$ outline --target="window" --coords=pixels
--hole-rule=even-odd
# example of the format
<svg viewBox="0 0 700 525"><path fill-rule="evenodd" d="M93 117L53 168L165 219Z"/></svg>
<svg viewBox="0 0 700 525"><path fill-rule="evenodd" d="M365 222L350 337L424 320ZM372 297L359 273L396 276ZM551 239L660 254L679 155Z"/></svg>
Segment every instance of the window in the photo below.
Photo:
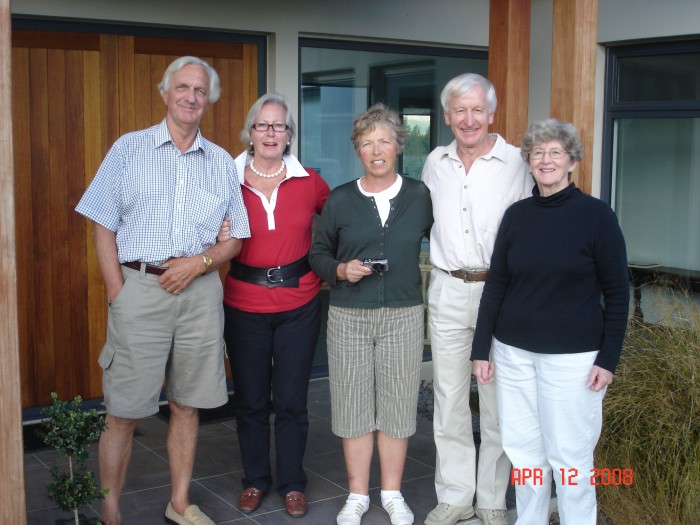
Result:
<svg viewBox="0 0 700 525"><path fill-rule="evenodd" d="M612 47L608 50L603 170L603 198L609 199L619 219L627 243L628 259L635 283L635 292L640 300L639 275L671 277L700 292L700 133L700 41L693 41Z"/></svg>
<svg viewBox="0 0 700 525"><path fill-rule="evenodd" d="M362 176L362 167L349 140L354 119L374 103L383 102L400 114L409 137L398 165L398 171L404 176L419 178L427 155L437 145L449 143L453 137L445 123L439 97L444 84L456 75L466 72L487 73L487 52L479 51L313 39L300 39L300 96L299 149L301 162L306 166L315 168L332 187Z"/></svg>
<svg viewBox="0 0 700 525"><path fill-rule="evenodd" d="M319 172L332 188L362 176L364 171L350 140L354 119L375 103L383 102L400 115L408 135L403 154L398 159L397 171L404 176L419 179L427 156L436 145L446 145L454 139L451 130L444 123L440 94L443 87L452 78L467 71L487 75L487 52L481 51L302 38L300 42L299 156L302 164ZM313 375L327 375L326 328L328 289L322 289L321 294L323 316L321 332L313 364ZM428 242L424 241L421 265L425 292L430 268L428 261ZM426 345L430 344L426 332Z"/></svg>

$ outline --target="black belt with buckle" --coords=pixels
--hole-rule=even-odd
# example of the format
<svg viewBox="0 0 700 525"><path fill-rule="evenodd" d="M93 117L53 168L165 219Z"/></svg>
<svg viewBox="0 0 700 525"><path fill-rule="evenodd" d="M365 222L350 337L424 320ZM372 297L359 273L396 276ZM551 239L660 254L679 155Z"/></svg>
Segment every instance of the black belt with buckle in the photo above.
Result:
<svg viewBox="0 0 700 525"><path fill-rule="evenodd" d="M439 268L442 271L452 276L460 279L466 282L479 282L484 281L488 278L489 270L485 269L463 269L450 271Z"/></svg>
<svg viewBox="0 0 700 525"><path fill-rule="evenodd" d="M299 278L311 271L308 261L308 257L305 256L289 264L268 268L261 268L246 265L237 261L231 261L229 275L236 279L253 284L265 286L269 288L280 287L299 287Z"/></svg>

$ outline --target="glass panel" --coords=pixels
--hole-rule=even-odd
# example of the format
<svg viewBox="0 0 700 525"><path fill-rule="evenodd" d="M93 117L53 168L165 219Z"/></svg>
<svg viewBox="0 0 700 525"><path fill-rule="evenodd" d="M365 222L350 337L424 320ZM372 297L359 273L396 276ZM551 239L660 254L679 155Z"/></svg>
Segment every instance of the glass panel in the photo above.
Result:
<svg viewBox="0 0 700 525"><path fill-rule="evenodd" d="M439 98L443 86L452 78L464 72L474 72L487 76L487 52L465 51L463 57L440 57L441 49L422 48L420 54L394 52L399 46L392 46L392 52L380 51L375 43L366 45L349 41L347 50L316 47L319 43L314 40L313 47L302 45L300 54L301 86L299 129L299 151L302 164L317 170L332 188L362 176L363 169L350 140L353 120L374 103L383 102L400 114L408 135L403 154L399 157L397 170L405 176L419 179L426 159L430 151L438 145L447 144L453 140L451 130L444 123L443 112ZM322 310L322 325L313 365L315 375L327 375L326 332L328 290L326 286L321 290ZM427 290L430 268L428 252L429 244L425 239L420 261L423 278L423 292ZM426 332L426 349L429 345L429 339Z"/></svg>
<svg viewBox="0 0 700 525"><path fill-rule="evenodd" d="M316 169L332 187L362 176L362 167L350 141L353 120L375 102L383 102L402 116L410 136L403 155L399 160L397 171L409 177L419 178L427 155L436 145L449 143L453 138L449 128L444 124L443 113L439 98L440 92L447 81L457 75L468 71L487 75L486 52L482 58L432 56L419 54L376 51L376 45L360 50L354 42L353 49L330 49L301 46L301 94L299 149L302 164Z"/></svg>
<svg viewBox="0 0 700 525"><path fill-rule="evenodd" d="M700 118L674 118L660 119L638 118L634 119L618 119L614 121L615 135L613 177L615 209L625 236L630 264L642 266L653 265L700 272L700 126Z"/></svg>
<svg viewBox="0 0 700 525"><path fill-rule="evenodd" d="M684 53L663 55L619 58L619 84L617 88L617 102L681 102L700 101L700 80L699 76L700 53Z"/></svg>
<svg viewBox="0 0 700 525"><path fill-rule="evenodd" d="M300 125L301 134L299 144L302 165L315 169L332 188L362 175L362 165L357 156L350 140L352 124L356 116L367 109L368 88L362 87L323 85L318 86L302 85L302 101Z"/></svg>
<svg viewBox="0 0 700 525"><path fill-rule="evenodd" d="M404 148L402 159L402 167L401 172L410 178L420 179L423 166L427 157L431 150L430 138L431 122L431 118L430 114L425 114L423 110L417 108L415 109L408 109L404 112L403 119L403 124L408 136Z"/></svg>

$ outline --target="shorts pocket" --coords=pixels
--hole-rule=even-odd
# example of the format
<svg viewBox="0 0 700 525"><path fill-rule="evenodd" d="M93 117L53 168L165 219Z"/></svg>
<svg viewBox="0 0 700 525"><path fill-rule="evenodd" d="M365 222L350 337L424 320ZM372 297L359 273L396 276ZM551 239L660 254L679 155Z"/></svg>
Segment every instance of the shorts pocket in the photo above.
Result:
<svg viewBox="0 0 700 525"><path fill-rule="evenodd" d="M107 343L103 348L99 357L98 362L101 368L105 370L109 368L113 361L117 349Z"/></svg>
<svg viewBox="0 0 700 525"><path fill-rule="evenodd" d="M127 278L124 282L121 289L120 290L116 296L112 300L109 304L110 309L116 306L121 300L121 299L125 294L127 285L131 280L131 278Z"/></svg>

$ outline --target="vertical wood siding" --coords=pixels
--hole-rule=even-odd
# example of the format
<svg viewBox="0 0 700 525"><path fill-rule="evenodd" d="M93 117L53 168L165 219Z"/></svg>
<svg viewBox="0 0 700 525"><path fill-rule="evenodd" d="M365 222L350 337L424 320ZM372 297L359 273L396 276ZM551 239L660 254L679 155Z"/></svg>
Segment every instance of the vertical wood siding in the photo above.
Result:
<svg viewBox="0 0 700 525"><path fill-rule="evenodd" d="M201 125L204 136L236 155L243 150L238 138L247 110L257 98L257 45L101 34L14 30L12 36L12 100L16 214L18 312L22 408L47 405L50 391L57 391L63 399L79 395L86 399L101 398L101 371L97 362L106 334L106 299L92 239L92 225L73 210L113 142L124 133L154 125L165 117L165 106L156 88L167 65L180 55L197 55L211 63L222 78L222 98L210 108Z"/></svg>

